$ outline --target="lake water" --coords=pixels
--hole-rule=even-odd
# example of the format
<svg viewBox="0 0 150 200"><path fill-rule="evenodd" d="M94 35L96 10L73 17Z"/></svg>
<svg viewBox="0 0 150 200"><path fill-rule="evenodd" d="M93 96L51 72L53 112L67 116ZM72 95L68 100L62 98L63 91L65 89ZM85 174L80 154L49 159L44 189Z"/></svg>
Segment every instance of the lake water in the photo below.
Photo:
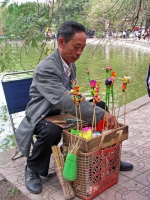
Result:
<svg viewBox="0 0 150 200"><path fill-rule="evenodd" d="M77 73L79 87L80 86L84 88L80 89L85 96L90 97L90 88L86 72L86 69L89 69L91 79L94 79L101 83L100 86L100 94L101 100L105 100L105 94L106 90L105 83L106 73L106 69L108 66L112 66L112 70L116 72L116 76L114 84L115 103L115 107L119 107L122 94L122 88L121 90L123 76L126 74L131 77L131 82L127 85L126 94L126 102L123 98L121 105L128 103L146 94L147 92L145 83L146 73L148 68L149 62L149 53L144 52L139 49L134 49L127 47L116 46L104 44L99 46L97 45L88 44L83 53L80 59L76 62L77 68ZM11 126L8 114L5 100L2 88L0 83L0 97L1 95L0 102L0 151L3 151L12 147L16 145L15 144L14 135ZM15 115L16 127L20 123L25 113L23 112ZM26 57L25 65L27 69L31 69L31 61L27 62L28 58ZM36 56L31 54L32 51L30 51L30 55L33 61ZM35 62L32 66L36 66Z"/></svg>

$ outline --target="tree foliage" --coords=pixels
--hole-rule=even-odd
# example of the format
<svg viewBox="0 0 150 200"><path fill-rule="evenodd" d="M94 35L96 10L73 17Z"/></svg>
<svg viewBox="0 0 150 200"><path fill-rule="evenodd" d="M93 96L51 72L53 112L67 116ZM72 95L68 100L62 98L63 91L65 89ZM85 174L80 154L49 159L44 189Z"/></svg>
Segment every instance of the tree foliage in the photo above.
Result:
<svg viewBox="0 0 150 200"><path fill-rule="evenodd" d="M146 27L146 30L150 25L147 25L149 17L150 6L150 2L147 0L117 0L113 1L107 0L92 0L91 10L87 19L88 24L92 27L98 30L104 31L104 28L105 30L108 24L111 29L118 31L122 29L125 29L130 28L132 31L136 25L142 26L142 25Z"/></svg>
<svg viewBox="0 0 150 200"><path fill-rule="evenodd" d="M1 71L6 69L6 65L4 61L10 60L11 56L11 52L7 51L9 44L10 40L21 39L23 43L21 50L19 59L21 59L22 52L28 53L27 47L29 44L33 48L39 51L39 58L37 62L42 58L43 54L46 56L49 50L44 42L45 38L44 34L46 27L50 28L52 32L57 33L57 30L61 23L67 20L74 20L79 22L83 24L87 29L91 29L96 31L97 36L102 36L103 32L108 29L112 31L118 31L130 28L132 31L136 25L143 26L147 29L150 25L150 0L74 0L76 1L68 0L52 0L46 3L29 2L20 4L16 3L10 4L8 0L4 0L4 2L1 6L0 11L0 19L1 27L3 30L5 39L0 42L6 45L1 46L2 53L1 62ZM14 60L14 66L16 61Z"/></svg>
<svg viewBox="0 0 150 200"><path fill-rule="evenodd" d="M70 0L54 0L47 3L39 4L35 2L34 3L30 2L23 4L18 5L17 3L11 4L7 7L5 22L5 31L6 35L14 35L19 34L24 37L28 35L34 27L34 31L37 33L43 32L45 27L50 27L56 32L60 24L67 20L75 20L80 22L89 28L100 29L104 30L108 23L111 28L116 29L125 28L129 25L132 30L137 24L149 26L149 16L150 2L147 0L77 0L73 2ZM9 0L5 0L4 6Z"/></svg>

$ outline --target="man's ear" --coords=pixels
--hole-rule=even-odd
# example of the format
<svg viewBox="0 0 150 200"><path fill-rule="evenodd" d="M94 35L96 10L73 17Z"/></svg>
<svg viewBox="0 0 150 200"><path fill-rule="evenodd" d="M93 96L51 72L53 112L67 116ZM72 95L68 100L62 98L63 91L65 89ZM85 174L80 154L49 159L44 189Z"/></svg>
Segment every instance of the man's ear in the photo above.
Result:
<svg viewBox="0 0 150 200"><path fill-rule="evenodd" d="M58 40L58 46L62 49L63 49L65 42L64 38L62 37L61 36Z"/></svg>

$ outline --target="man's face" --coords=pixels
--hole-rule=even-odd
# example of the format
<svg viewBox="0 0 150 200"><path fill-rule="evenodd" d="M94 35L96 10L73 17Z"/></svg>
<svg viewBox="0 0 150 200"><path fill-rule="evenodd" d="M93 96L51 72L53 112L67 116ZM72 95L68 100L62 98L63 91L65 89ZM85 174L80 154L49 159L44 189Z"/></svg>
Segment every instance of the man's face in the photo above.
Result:
<svg viewBox="0 0 150 200"><path fill-rule="evenodd" d="M60 37L58 41L58 49L60 54L64 60L67 64L72 63L74 63L78 58L79 60L79 58L83 51L85 46L86 46L86 34L83 32L79 32L75 33L73 37L70 41L66 43L63 37Z"/></svg>

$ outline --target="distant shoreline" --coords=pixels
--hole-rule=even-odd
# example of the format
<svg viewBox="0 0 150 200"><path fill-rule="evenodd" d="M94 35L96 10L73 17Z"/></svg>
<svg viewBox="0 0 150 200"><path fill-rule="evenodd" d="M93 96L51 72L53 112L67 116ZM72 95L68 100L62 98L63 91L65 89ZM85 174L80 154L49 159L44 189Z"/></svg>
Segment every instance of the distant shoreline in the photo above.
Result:
<svg viewBox="0 0 150 200"><path fill-rule="evenodd" d="M107 39L101 38L87 38L87 46L88 44L93 45L113 45L125 47L132 47L132 48L141 50L147 53L150 53L150 41L147 41L147 39L143 40L145 39L138 40L135 38L119 39L121 38L117 39L111 39L105 38ZM52 39L49 41L42 41L47 43L51 45L52 45L52 50L54 47L54 42L56 45L56 39ZM21 40L17 40L13 41L9 41L9 43L17 43L21 45L22 45L23 41Z"/></svg>
<svg viewBox="0 0 150 200"><path fill-rule="evenodd" d="M91 38L87 38L87 46L88 44L95 45L113 45L125 47L132 47L132 48L141 50L147 53L150 53L150 41L145 40L141 39L142 40L136 40L135 38L127 39L107 39Z"/></svg>

